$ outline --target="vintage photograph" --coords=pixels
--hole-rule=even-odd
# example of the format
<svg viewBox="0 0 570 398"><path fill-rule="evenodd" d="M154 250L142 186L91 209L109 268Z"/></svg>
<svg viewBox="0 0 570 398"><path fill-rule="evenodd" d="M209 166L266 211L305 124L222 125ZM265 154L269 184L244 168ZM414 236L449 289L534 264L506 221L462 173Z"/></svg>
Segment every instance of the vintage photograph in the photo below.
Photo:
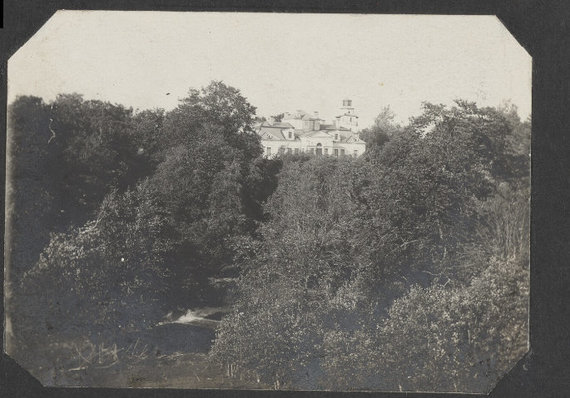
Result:
<svg viewBox="0 0 570 398"><path fill-rule="evenodd" d="M496 16L208 12L59 11L8 61L8 100L5 267L5 352L45 386L336 391L489 392L529 350L531 103L532 59Z"/></svg>

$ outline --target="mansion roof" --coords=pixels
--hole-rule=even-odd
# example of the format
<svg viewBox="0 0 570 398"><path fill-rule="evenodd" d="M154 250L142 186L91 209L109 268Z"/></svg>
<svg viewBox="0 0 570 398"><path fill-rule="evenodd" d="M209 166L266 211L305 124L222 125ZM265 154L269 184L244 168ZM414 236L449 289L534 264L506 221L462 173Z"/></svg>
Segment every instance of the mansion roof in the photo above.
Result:
<svg viewBox="0 0 570 398"><path fill-rule="evenodd" d="M257 131L257 132L261 137L262 139L275 140L284 140L286 136L282 133L285 128L282 127L270 126L261 125Z"/></svg>
<svg viewBox="0 0 570 398"><path fill-rule="evenodd" d="M363 142L359 137L358 133L356 133L344 128L338 128L333 125L321 125L319 130L309 130L295 129L293 130L294 140L299 140L303 138L317 137L321 136L334 138L336 142L347 143L356 143ZM258 126L256 130L262 139L263 140L288 140L287 135L288 131L294 127L287 123L276 123L272 124L265 122Z"/></svg>
<svg viewBox="0 0 570 398"><path fill-rule="evenodd" d="M271 141L280 141L276 145L287 150L296 149L312 151L321 146L324 154L333 149L341 153L348 149L360 153L364 152L365 142L360 139L358 132L358 116L354 114L354 109L351 105L351 100L345 99L339 111L341 115L333 118L331 122L320 118L318 110L311 113L301 110L282 113L282 118L278 122L274 116L263 122L259 121L254 127L269 155L271 154L271 150L275 145Z"/></svg>

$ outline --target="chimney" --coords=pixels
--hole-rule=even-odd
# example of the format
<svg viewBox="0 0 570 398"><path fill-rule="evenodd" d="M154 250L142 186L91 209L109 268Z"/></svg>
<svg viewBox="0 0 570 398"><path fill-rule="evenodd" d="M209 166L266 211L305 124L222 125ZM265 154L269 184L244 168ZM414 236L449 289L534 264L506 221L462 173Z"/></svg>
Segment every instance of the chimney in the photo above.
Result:
<svg viewBox="0 0 570 398"><path fill-rule="evenodd" d="M314 111L314 118L319 118L319 112L318 111Z"/></svg>

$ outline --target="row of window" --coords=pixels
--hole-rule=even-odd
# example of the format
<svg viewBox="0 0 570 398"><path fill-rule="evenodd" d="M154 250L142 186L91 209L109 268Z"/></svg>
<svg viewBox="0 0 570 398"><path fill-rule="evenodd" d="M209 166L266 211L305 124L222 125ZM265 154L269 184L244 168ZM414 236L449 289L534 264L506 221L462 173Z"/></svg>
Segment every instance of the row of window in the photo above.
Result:
<svg viewBox="0 0 570 398"><path fill-rule="evenodd" d="M318 147L316 148L309 148L308 153L320 155L329 155L329 148L322 148ZM279 154L300 154L300 148L281 148L277 149ZM345 149L334 148L332 154L335 156L347 156ZM272 147L266 147L266 152L267 156L272 155ZM353 150L353 156L356 157L358 156L358 150ZM303 149L301 152L306 152Z"/></svg>

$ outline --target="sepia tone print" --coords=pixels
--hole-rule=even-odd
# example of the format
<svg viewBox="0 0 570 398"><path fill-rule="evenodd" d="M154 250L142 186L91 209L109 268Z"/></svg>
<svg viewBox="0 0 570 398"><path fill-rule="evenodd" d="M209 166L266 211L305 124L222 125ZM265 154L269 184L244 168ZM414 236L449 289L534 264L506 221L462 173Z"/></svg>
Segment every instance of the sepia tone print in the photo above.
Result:
<svg viewBox="0 0 570 398"><path fill-rule="evenodd" d="M6 314L5 351L45 386L265 389L283 390L489 392L528 350L531 58L494 16L356 15L60 11L9 60L6 238Z"/></svg>

